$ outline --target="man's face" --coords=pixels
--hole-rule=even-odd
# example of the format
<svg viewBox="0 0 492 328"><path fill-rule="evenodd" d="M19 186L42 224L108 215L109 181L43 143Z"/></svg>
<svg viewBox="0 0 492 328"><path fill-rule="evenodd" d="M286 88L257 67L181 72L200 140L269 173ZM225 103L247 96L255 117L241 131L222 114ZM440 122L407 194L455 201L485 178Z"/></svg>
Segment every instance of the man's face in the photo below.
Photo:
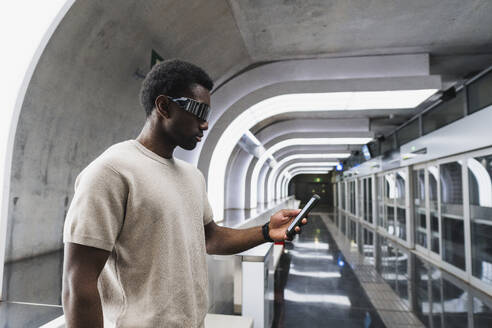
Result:
<svg viewBox="0 0 492 328"><path fill-rule="evenodd" d="M201 141L201 137L203 137L203 131L208 130L208 122L202 120L193 114L183 109L173 102L169 101L171 116L167 122L167 132L168 136L175 145L187 150L191 150L195 148L197 143ZM200 85L196 85L191 88L191 93L185 96L210 106L210 91Z"/></svg>

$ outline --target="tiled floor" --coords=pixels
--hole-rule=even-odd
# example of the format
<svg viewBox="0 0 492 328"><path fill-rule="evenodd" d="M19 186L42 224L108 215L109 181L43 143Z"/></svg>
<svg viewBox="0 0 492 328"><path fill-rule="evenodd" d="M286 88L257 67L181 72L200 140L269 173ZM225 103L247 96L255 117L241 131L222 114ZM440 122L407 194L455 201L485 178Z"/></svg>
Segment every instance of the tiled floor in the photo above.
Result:
<svg viewBox="0 0 492 328"><path fill-rule="evenodd" d="M309 224L303 227L302 234L286 247L286 251L280 261L276 279L276 297L274 327L384 327L383 323L368 300L362 288L349 265L342 265L339 250L320 217L311 215Z"/></svg>

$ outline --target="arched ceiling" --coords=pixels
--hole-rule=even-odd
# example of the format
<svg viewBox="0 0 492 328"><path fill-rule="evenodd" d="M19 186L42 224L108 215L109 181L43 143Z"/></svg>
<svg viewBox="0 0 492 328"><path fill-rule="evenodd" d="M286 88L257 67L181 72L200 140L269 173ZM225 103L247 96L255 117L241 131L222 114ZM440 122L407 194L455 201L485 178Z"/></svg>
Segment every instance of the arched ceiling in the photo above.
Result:
<svg viewBox="0 0 492 328"><path fill-rule="evenodd" d="M10 229L26 225L22 235L11 229L8 234L20 236L7 246L7 260L13 260L60 248L60 240L54 237L40 248L36 239L26 238L40 232L52 236L46 228L61 229L65 211L73 192L73 184L78 171L110 145L121 140L135 137L144 121L144 114L139 104L138 95L142 78L149 71L152 48L164 58L181 58L203 67L216 82L211 101L219 110L213 120L222 124L216 133L211 129L212 143L216 142L232 118L222 116L227 110L232 117L262 99L291 92L298 92L300 87L306 92L342 91L349 84L358 90L368 90L367 86L378 86L377 90L386 90L382 84L394 84L391 79L406 79L404 84L412 84L411 79L443 79L445 87L490 64L492 60L492 2L488 0L342 1L309 0L305 1L201 0L121 0L116 3L100 1L76 1L58 26L36 65L21 107L13 148L8 206L9 220L15 220ZM401 123L398 111L394 112L393 121L386 121L389 112L375 110L378 116L369 118L377 121L383 131L387 126ZM330 114L320 113L306 116L310 118L362 118L356 112L344 113L334 111ZM296 119L298 114L292 113L285 116L271 117L252 128L258 132L279 120ZM213 147L203 147L203 143L191 156L195 164L203 149L203 163L209 162ZM410 60L423 57L414 54L430 55L425 66Z"/></svg>

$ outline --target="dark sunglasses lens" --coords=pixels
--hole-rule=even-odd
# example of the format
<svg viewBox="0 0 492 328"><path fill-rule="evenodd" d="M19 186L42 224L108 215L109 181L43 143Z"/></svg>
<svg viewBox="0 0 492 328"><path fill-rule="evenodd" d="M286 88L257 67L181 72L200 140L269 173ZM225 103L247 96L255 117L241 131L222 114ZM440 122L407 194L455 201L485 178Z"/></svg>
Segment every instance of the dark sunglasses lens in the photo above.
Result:
<svg viewBox="0 0 492 328"><path fill-rule="evenodd" d="M203 120L206 121L208 121L210 114L210 108L208 107L204 112L203 116Z"/></svg>
<svg viewBox="0 0 492 328"><path fill-rule="evenodd" d="M183 98L179 98L175 99L172 99L175 103L183 109L193 114L202 120L207 121L207 120L209 116L210 108L207 104L200 103L191 99Z"/></svg>

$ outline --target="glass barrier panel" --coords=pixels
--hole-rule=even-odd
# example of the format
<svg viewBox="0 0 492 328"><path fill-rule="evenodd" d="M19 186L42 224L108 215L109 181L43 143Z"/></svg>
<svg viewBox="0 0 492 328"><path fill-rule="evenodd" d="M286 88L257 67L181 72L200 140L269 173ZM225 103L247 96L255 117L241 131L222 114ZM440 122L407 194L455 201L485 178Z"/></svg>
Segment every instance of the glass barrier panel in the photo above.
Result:
<svg viewBox="0 0 492 328"><path fill-rule="evenodd" d="M438 205L438 189L437 185L439 178L438 174L439 168L436 164L431 166L427 167L429 183L428 184L428 191L427 191L430 203L430 217L431 251L440 254L439 237L439 228Z"/></svg>
<svg viewBox="0 0 492 328"><path fill-rule="evenodd" d="M368 178L367 180L366 178L367 184L367 199L366 204L367 202L366 210L367 208L366 215L366 219L369 223L373 223L373 206L372 199L373 201L372 194L372 178Z"/></svg>
<svg viewBox="0 0 492 328"><path fill-rule="evenodd" d="M346 189L345 182L341 182L341 208L345 210L346 210L346 196L345 191Z"/></svg>
<svg viewBox="0 0 492 328"><path fill-rule="evenodd" d="M378 226L383 227L385 227L384 218L384 177L382 176L378 176L376 182L377 180L377 189L376 187L377 195L377 222Z"/></svg>
<svg viewBox="0 0 492 328"><path fill-rule="evenodd" d="M385 175L385 205L386 223L386 227L385 227L389 234L396 235L395 226L395 204L394 206L396 196L395 177L395 173L390 173Z"/></svg>
<svg viewBox="0 0 492 328"><path fill-rule="evenodd" d="M397 210L397 215L396 228L395 235L403 240L406 240L406 210L402 208L398 207Z"/></svg>
<svg viewBox="0 0 492 328"><path fill-rule="evenodd" d="M350 184L350 214L351 212L354 216L356 213L356 198L355 185L355 181L351 181Z"/></svg>
<svg viewBox="0 0 492 328"><path fill-rule="evenodd" d="M492 323L492 308L486 304L481 300L478 298L474 297L473 302L473 319L474 327L479 328L491 327L490 326L491 321Z"/></svg>
<svg viewBox="0 0 492 328"><path fill-rule="evenodd" d="M346 222L347 216L344 214L342 214L341 221L340 229L342 234L345 235L346 235Z"/></svg>
<svg viewBox="0 0 492 328"><path fill-rule="evenodd" d="M403 302L409 307L409 296L408 289L409 285L408 284L409 280L408 271L408 255L400 249L397 248L398 252L398 255L396 263L397 279L396 278L397 285L395 290L398 295Z"/></svg>
<svg viewBox="0 0 492 328"><path fill-rule="evenodd" d="M374 256L375 256L374 247L374 233L368 229L364 228L363 231L363 243L364 247L363 250L363 254L366 258L370 260L370 263L374 265L375 261Z"/></svg>
<svg viewBox="0 0 492 328"><path fill-rule="evenodd" d="M427 229L426 218L425 195L425 171L422 169L413 172L413 189L414 211L414 216L415 222L414 226L415 230L415 243L423 247L427 248Z"/></svg>
<svg viewBox="0 0 492 328"><path fill-rule="evenodd" d="M382 250L381 269L382 273L381 274L382 278L389 284L392 289L396 291L397 285L397 267L398 251L393 244L387 241L384 246Z"/></svg>
<svg viewBox="0 0 492 328"><path fill-rule="evenodd" d="M395 174L395 187L397 208L396 213L396 224L395 231L396 229L396 234L400 239L406 240L406 203L405 192L407 176L405 171L400 171Z"/></svg>
<svg viewBox="0 0 492 328"><path fill-rule="evenodd" d="M491 178L492 170L492 154L484 157L470 158L467 161L469 188L470 215L471 227L472 275L488 284L492 284L492 182Z"/></svg>
<svg viewBox="0 0 492 328"><path fill-rule="evenodd" d="M464 229L463 212L462 172L462 165L458 162L452 162L450 163L442 164L440 168L441 205L442 229L443 260L465 271Z"/></svg>
<svg viewBox="0 0 492 328"><path fill-rule="evenodd" d="M407 177L406 176L406 172L402 171L400 171L396 173L395 178L396 176L395 183L395 196L398 207L399 206L405 207L405 193L406 181Z"/></svg>
<svg viewBox="0 0 492 328"><path fill-rule="evenodd" d="M429 268L430 288L430 293L429 314L432 322L430 322L430 327L445 327L441 325L442 321L442 315L443 305L441 295L441 288L442 290L441 281L441 271L437 268L432 266Z"/></svg>
<svg viewBox="0 0 492 328"><path fill-rule="evenodd" d="M355 221L351 219L349 219L350 224L349 225L349 238L351 242L352 245L355 246L357 245L357 232L356 230L357 226Z"/></svg>
<svg viewBox="0 0 492 328"><path fill-rule="evenodd" d="M361 213L360 213L363 219L363 220L367 221L367 197L367 179L365 178L361 180L362 191L361 198Z"/></svg>
<svg viewBox="0 0 492 328"><path fill-rule="evenodd" d="M463 290L445 279L442 280L443 288L442 286L443 310L443 317L444 327L456 328L460 327L468 327L468 293Z"/></svg>
<svg viewBox="0 0 492 328"><path fill-rule="evenodd" d="M427 264L422 261L418 256L411 254L411 255L415 260L415 276L416 296L415 294L416 302L415 313L422 322L424 326L429 327L429 284L430 279Z"/></svg>
<svg viewBox="0 0 492 328"><path fill-rule="evenodd" d="M364 190L363 185L364 179L360 179L359 181L358 179L358 196L357 203L358 201L359 210L358 217L363 217L364 211Z"/></svg>

